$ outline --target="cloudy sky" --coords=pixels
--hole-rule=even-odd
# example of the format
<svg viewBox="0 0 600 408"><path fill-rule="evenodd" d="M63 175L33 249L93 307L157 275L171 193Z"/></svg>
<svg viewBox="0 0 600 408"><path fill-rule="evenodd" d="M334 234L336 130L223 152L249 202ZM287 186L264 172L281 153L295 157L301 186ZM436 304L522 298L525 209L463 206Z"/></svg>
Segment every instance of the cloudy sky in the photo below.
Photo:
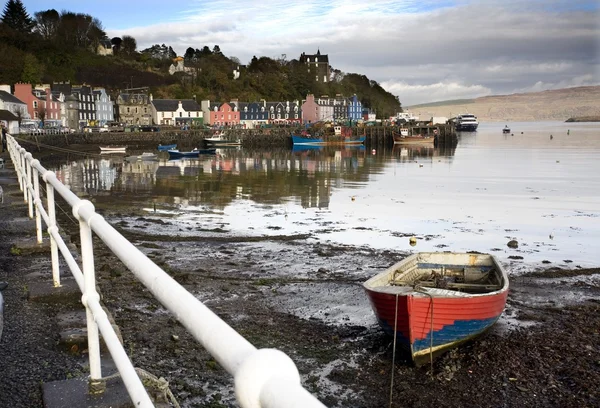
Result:
<svg viewBox="0 0 600 408"><path fill-rule="evenodd" d="M332 0L328 1L308 0L248 0L244 2L229 0L126 0L22 0L30 14L51 8L86 13L100 19L110 37L132 35L138 42L138 51L158 43L172 46L178 54L183 54L187 47L199 48L218 44L225 55L238 57L243 64L254 56L298 58L301 52L328 54L331 66L347 73L365 74L399 97L404 106L427 102L600 84L600 0Z"/></svg>

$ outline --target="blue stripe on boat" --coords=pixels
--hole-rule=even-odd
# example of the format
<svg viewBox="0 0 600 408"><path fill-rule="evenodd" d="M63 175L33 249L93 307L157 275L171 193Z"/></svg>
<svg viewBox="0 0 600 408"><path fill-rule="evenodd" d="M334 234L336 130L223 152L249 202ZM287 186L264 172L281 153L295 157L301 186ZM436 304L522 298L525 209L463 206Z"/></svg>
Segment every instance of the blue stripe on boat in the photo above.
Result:
<svg viewBox="0 0 600 408"><path fill-rule="evenodd" d="M462 340L475 335L483 331L495 323L498 317L478 320L458 320L452 325L445 326L440 330L433 332L433 345L434 347ZM421 350L428 349L431 343L430 333L428 333L426 338L415 341L413 345L414 352Z"/></svg>

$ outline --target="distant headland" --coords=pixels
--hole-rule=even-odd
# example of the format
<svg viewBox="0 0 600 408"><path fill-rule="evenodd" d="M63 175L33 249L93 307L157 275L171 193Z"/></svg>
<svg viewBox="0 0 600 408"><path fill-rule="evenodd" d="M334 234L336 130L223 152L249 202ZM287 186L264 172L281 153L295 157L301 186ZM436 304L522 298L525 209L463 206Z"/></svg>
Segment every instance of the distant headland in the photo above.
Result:
<svg viewBox="0 0 600 408"><path fill-rule="evenodd" d="M600 116L598 115L594 116L591 116L575 117L570 118L565 121L567 122L600 122Z"/></svg>
<svg viewBox="0 0 600 408"><path fill-rule="evenodd" d="M582 87L567 88L538 92L488 96L480 98L438 102L405 107L409 111L421 118L432 117L453 117L462 113L468 113L475 114L480 121L491 122L540 121L569 121L589 122L591 117L596 121L600 120L600 86L586 86Z"/></svg>

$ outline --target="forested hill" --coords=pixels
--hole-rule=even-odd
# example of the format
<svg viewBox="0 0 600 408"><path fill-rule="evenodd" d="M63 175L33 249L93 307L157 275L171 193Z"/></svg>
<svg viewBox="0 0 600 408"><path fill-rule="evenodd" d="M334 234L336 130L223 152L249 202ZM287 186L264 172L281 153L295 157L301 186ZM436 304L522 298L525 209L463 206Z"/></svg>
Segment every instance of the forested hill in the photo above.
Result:
<svg viewBox="0 0 600 408"><path fill-rule="evenodd" d="M356 94L364 105L377 113L378 118L387 118L402 109L398 98L385 90L375 81L357 73L344 73L332 67L332 82L325 84L316 82L314 75L310 75L305 66L296 59L287 59L284 54L279 58L257 56L244 66L236 57L227 57L217 45L211 46L190 44L184 55L184 63L188 70L170 75L168 69L176 55L171 46L158 44L143 50L138 50L135 38L128 36L108 38L99 19L86 14L51 9L30 15L20 0L8 0L3 9L0 24L0 83L9 84L20 82L35 84L68 81L73 83L104 87L114 96L121 89L132 87L149 87L155 98L191 98L224 101L235 99L242 101L253 101L264 99L270 101L303 100L308 93L333 96L340 94L347 97ZM104 45L114 50L114 55L100 56L95 51ZM234 69L239 68L240 76L234 80Z"/></svg>

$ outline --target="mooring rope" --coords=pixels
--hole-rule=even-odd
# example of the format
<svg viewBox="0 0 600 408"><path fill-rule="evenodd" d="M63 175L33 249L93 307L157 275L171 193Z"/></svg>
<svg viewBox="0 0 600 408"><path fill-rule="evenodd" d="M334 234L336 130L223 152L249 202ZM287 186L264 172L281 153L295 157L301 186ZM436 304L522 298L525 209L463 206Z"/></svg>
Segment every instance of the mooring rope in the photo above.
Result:
<svg viewBox="0 0 600 408"><path fill-rule="evenodd" d="M161 377L159 378L152 374L140 368L135 367L136 372L142 381L143 384L146 388L151 387L161 393L166 401L169 399L173 407L177 408L181 408L169 387L169 382L165 378ZM101 381L105 384L109 380L120 377L122 375L118 372L113 375L101 378L99 381Z"/></svg>
<svg viewBox="0 0 600 408"><path fill-rule="evenodd" d="M394 381L395 361L396 350L397 330L397 326L398 304L398 293L396 293L395 306L395 317L394 324L393 347L393 356L392 360L391 379L390 387L389 406L391 408L393 400L393 387Z"/></svg>

